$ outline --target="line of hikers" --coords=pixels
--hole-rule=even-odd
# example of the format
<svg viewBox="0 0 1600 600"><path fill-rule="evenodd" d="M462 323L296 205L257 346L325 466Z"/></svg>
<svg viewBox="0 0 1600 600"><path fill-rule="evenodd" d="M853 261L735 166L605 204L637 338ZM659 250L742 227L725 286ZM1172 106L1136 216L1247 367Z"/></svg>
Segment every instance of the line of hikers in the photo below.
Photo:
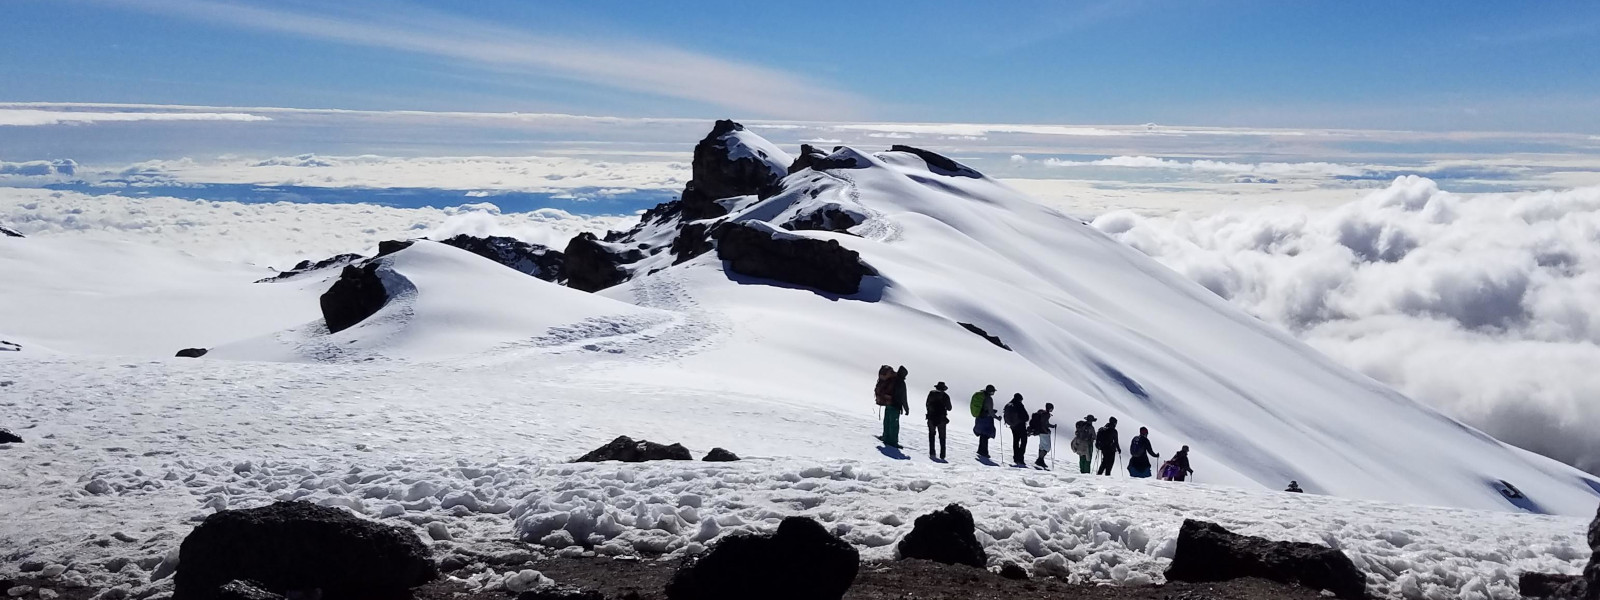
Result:
<svg viewBox="0 0 1600 600"><path fill-rule="evenodd" d="M1019 392L998 412L994 407L995 386L991 384L971 396L970 411L975 420L973 433L978 437L977 457L983 460L990 460L988 442L997 436L996 421L1002 421L1010 430L1012 441L1012 465L1024 467L1029 437L1038 437L1038 455L1033 464L1039 468L1050 468L1045 459L1050 453L1055 425L1051 423L1054 407L1052 402L1030 415L1023 403L1023 397ZM1079 472L1089 474L1096 451L1102 456L1097 475L1111 475L1118 455L1122 452L1115 416L1108 418L1105 426L1095 429L1095 416L1089 415L1076 423L1070 449L1079 456ZM874 395L876 403L884 408L883 433L879 438L887 447L903 449L899 442L899 418L910 413L906 379L909 373L904 365L896 369L884 364L880 369ZM926 404L930 458L944 461L946 454L946 427L949 422L948 414L953 408L946 384L941 381L928 393ZM1147 478L1152 476L1151 458L1160 458L1149 442L1147 428L1141 427L1138 435L1130 441L1127 466L1130 477ZM1188 458L1189 446L1184 446L1162 465L1157 476L1162 480L1183 481L1193 474Z"/></svg>

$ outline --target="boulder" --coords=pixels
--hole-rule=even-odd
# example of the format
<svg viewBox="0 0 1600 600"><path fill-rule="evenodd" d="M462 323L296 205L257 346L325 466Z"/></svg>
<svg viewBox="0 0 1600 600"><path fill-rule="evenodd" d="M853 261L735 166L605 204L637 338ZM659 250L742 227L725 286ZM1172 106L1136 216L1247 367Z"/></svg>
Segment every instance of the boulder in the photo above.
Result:
<svg viewBox="0 0 1600 600"><path fill-rule="evenodd" d="M0 443L24 443L23 439L19 436L6 429L0 428Z"/></svg>
<svg viewBox="0 0 1600 600"><path fill-rule="evenodd" d="M176 353L175 357L196 358L202 357L208 353L208 349L202 348L185 348Z"/></svg>
<svg viewBox="0 0 1600 600"><path fill-rule="evenodd" d="M807 144L802 144L800 154L790 166L788 170L790 174L809 168L815 171L823 171L833 169L853 169L861 166L854 157L844 156L835 156Z"/></svg>
<svg viewBox="0 0 1600 600"><path fill-rule="evenodd" d="M1000 576L1007 579L1018 580L1024 580L1029 579L1029 575L1028 571L1016 563L1007 561L1002 567L999 572Z"/></svg>
<svg viewBox="0 0 1600 600"><path fill-rule="evenodd" d="M630 256L613 248L608 242L602 242L593 233L583 232L570 240L564 252L565 260L564 267L568 287L590 292L594 292L614 286L627 280L629 274L622 266L631 261L627 260Z"/></svg>
<svg viewBox="0 0 1600 600"><path fill-rule="evenodd" d="M339 332L359 323L377 312L389 301L389 294L378 272L381 265L376 261L370 261L362 265L347 265L333 284L320 298L320 304L324 319L330 333Z"/></svg>
<svg viewBox="0 0 1600 600"><path fill-rule="evenodd" d="M283 600L285 596L265 590L260 584L253 581L243 580L233 580L220 587L215 596L215 600Z"/></svg>
<svg viewBox="0 0 1600 600"><path fill-rule="evenodd" d="M514 238L502 236L474 237L463 233L439 242L468 251L528 275L547 281L556 282L564 277L565 254L540 245L528 243Z"/></svg>
<svg viewBox="0 0 1600 600"><path fill-rule="evenodd" d="M387 240L379 242L378 251L374 258L384 257L409 247L414 243L414 240Z"/></svg>
<svg viewBox="0 0 1600 600"><path fill-rule="evenodd" d="M409 529L368 521L343 510L301 502L279 502L269 506L244 510L225 510L210 515L181 542L173 600L215 600L226 583L236 580L254 581L260 589L277 595L318 594L325 600L356 598L379 600L408 598L410 589L438 578L438 571L426 545Z"/></svg>
<svg viewBox="0 0 1600 600"><path fill-rule="evenodd" d="M1548 598L1554 600L1582 600L1587 587L1584 578L1580 575L1552 574L1548 573L1526 572L1519 575L1519 589L1522 596L1528 598Z"/></svg>
<svg viewBox="0 0 1600 600"><path fill-rule="evenodd" d="M923 149L902 145L892 145L890 152L903 152L913 154L922 159L928 166L930 171L941 175L974 178L982 178L980 173L945 156Z"/></svg>
<svg viewBox="0 0 1600 600"><path fill-rule="evenodd" d="M1214 523L1187 519L1180 529L1175 556L1165 574L1167 581L1215 582L1247 577L1254 577L1331 592L1340 599L1366 599L1365 577L1343 552L1321 545L1299 542L1285 542L1235 534Z"/></svg>
<svg viewBox="0 0 1600 600"><path fill-rule="evenodd" d="M664 445L644 440L636 441L626 436L621 436L581 457L574 462L599 462L606 461L639 462L658 460L693 460L689 451L680 444Z"/></svg>
<svg viewBox="0 0 1600 600"><path fill-rule="evenodd" d="M859 293L862 279L878 273L860 261L859 253L841 246L836 240L818 240L789 234L764 223L744 222L726 225L718 235L716 247L718 257L725 262L727 269L743 275L779 281L840 295L851 295Z"/></svg>
<svg viewBox="0 0 1600 600"><path fill-rule="evenodd" d="M983 547L976 538L974 518L969 511L959 504L950 504L943 509L920 516L915 520L913 530L898 542L897 551L901 559L924 559L947 564L960 564L981 568L986 566L988 559Z"/></svg>
<svg viewBox="0 0 1600 600"><path fill-rule="evenodd" d="M281 272L274 276L257 280L256 283L270 283L284 281L314 271L336 267L340 267L351 264L362 259L362 254L346 253L337 255L319 261L303 260L290 269Z"/></svg>
<svg viewBox="0 0 1600 600"><path fill-rule="evenodd" d="M1011 351L1008 345L1003 342L999 337L988 334L985 330L973 324L964 322L957 323L970 332L975 334L985 339L994 345L1007 351Z"/></svg>
<svg viewBox="0 0 1600 600"><path fill-rule="evenodd" d="M21 238L26 236L17 231L0 225L0 237L12 237Z"/></svg>
<svg viewBox="0 0 1600 600"><path fill-rule="evenodd" d="M549 585L534 590L523 592L517 596L515 600L606 600L605 596L596 590L584 589L562 585Z"/></svg>
<svg viewBox="0 0 1600 600"><path fill-rule="evenodd" d="M783 520L773 535L734 535L716 543L710 552L679 567L665 591L669 600L745 600L755 598L774 600L833 600L843 597L855 580L859 566L859 554L853 546L829 533L822 525L807 517L790 517Z"/></svg>
<svg viewBox="0 0 1600 600"><path fill-rule="evenodd" d="M740 459L737 455L725 449L718 447L714 447L702 460L706 462L724 462L739 461Z"/></svg>

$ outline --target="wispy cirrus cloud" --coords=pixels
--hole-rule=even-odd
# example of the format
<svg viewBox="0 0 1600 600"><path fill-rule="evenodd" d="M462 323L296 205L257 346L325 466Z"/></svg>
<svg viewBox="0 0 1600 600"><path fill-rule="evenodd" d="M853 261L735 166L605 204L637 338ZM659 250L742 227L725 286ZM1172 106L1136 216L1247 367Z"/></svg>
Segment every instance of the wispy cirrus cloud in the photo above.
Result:
<svg viewBox="0 0 1600 600"><path fill-rule="evenodd" d="M479 20L467 19L423 8L341 3L315 6L198 0L101 0L126 8L352 45L392 50L446 59L474 68L520 78L544 77L639 94L692 101L757 116L787 118L847 118L861 114L868 107L865 99L789 72L694 52L663 44L616 38L566 37L517 29Z"/></svg>

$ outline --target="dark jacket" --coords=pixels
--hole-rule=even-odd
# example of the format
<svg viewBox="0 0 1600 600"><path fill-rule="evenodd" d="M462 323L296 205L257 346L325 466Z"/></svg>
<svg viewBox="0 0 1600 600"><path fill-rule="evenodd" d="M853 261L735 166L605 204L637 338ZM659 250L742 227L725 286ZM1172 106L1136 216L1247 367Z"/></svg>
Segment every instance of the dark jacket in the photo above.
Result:
<svg viewBox="0 0 1600 600"><path fill-rule="evenodd" d="M1040 409L1033 414L1029 422L1027 434L1032 435L1048 435L1056 425L1050 423L1051 414L1044 409Z"/></svg>
<svg viewBox="0 0 1600 600"><path fill-rule="evenodd" d="M901 367L893 378L892 402L891 407L896 408L909 416L909 410L908 393L906 379L908 375L908 371L905 367Z"/></svg>
<svg viewBox="0 0 1600 600"><path fill-rule="evenodd" d="M1028 413L1021 399L1014 398L1005 405L1003 422L1012 429L1025 428L1028 423Z"/></svg>
<svg viewBox="0 0 1600 600"><path fill-rule="evenodd" d="M953 408L949 395L945 391L931 390L928 395L926 402L926 419L930 424L939 425L949 423L948 414Z"/></svg>
<svg viewBox="0 0 1600 600"><path fill-rule="evenodd" d="M1128 460L1128 468L1135 469L1148 470L1152 467L1149 461L1149 457L1159 457L1152 449L1147 438L1141 434L1131 439L1129 448L1130 456Z"/></svg>
<svg viewBox="0 0 1600 600"><path fill-rule="evenodd" d="M1184 481L1188 474L1192 474L1192 469L1190 465L1187 451L1183 450L1179 450L1173 456L1171 460L1179 469L1176 481Z"/></svg>
<svg viewBox="0 0 1600 600"><path fill-rule="evenodd" d="M1108 424L1100 428L1097 433L1095 447L1103 454L1112 454L1122 452L1121 448L1118 433L1114 425Z"/></svg>

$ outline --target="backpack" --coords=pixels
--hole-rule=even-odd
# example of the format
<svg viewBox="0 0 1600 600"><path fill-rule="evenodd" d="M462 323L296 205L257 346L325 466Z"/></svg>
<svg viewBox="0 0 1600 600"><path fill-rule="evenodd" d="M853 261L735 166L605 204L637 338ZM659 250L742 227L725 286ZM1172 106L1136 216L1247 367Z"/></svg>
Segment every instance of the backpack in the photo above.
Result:
<svg viewBox="0 0 1600 600"><path fill-rule="evenodd" d="M1108 425L1100 428L1096 436L1095 447L1104 453L1109 454L1116 450L1117 446L1115 439L1116 437L1116 431Z"/></svg>
<svg viewBox="0 0 1600 600"><path fill-rule="evenodd" d="M978 418L982 416L983 407L986 399L983 391L980 391L973 394L970 405L971 413L974 418Z"/></svg>
<svg viewBox="0 0 1600 600"><path fill-rule="evenodd" d="M1092 442L1095 436L1095 430L1092 424L1086 420L1079 420L1075 426L1075 440L1082 440L1086 443Z"/></svg>
<svg viewBox="0 0 1600 600"><path fill-rule="evenodd" d="M1004 413L1004 421L1007 426L1012 427L1021 427L1026 425L1028 421L1028 416L1025 408L1019 402L1010 402L1005 406Z"/></svg>
<svg viewBox="0 0 1600 600"><path fill-rule="evenodd" d="M875 390L875 403L879 406L888 406L893 404L893 392L894 378L880 380L877 384Z"/></svg>
<svg viewBox="0 0 1600 600"><path fill-rule="evenodd" d="M1157 479L1170 481L1175 480L1179 472L1179 468L1173 460L1168 460L1161 465Z"/></svg>
<svg viewBox="0 0 1600 600"><path fill-rule="evenodd" d="M1044 435L1050 433L1049 428L1049 413L1043 410L1039 410L1033 414L1028 424L1028 433L1031 435Z"/></svg>

